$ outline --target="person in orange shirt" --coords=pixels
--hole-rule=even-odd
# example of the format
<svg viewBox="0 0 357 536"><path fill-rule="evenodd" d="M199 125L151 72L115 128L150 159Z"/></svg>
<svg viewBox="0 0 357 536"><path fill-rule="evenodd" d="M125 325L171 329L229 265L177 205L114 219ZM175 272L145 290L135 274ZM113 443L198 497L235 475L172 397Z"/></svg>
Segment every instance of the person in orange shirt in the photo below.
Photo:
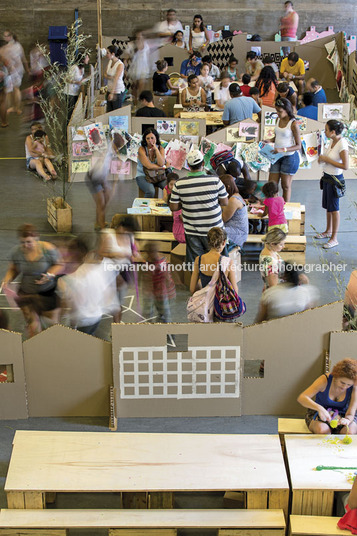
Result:
<svg viewBox="0 0 357 536"><path fill-rule="evenodd" d="M259 95L261 99L262 104L268 106L274 107L275 98L277 86L278 84L276 76L272 67L266 65L262 70L256 83L256 86L259 90Z"/></svg>

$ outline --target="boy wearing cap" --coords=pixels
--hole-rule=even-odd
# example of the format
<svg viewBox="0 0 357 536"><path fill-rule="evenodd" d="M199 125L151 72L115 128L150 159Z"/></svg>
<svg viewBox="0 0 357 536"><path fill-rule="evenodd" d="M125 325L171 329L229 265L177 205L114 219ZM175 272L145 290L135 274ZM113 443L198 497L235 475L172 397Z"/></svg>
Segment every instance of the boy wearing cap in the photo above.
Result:
<svg viewBox="0 0 357 536"><path fill-rule="evenodd" d="M190 171L187 176L177 180L173 188L170 201L170 207L173 212L182 209L182 215L185 233L186 243L186 262L193 263L196 257L202 255L210 250L207 239L207 233L213 227L223 227L221 206L228 205L228 195L223 184L217 176L209 176L204 171L204 158L202 153L198 150L193 150L188 154L187 161Z"/></svg>

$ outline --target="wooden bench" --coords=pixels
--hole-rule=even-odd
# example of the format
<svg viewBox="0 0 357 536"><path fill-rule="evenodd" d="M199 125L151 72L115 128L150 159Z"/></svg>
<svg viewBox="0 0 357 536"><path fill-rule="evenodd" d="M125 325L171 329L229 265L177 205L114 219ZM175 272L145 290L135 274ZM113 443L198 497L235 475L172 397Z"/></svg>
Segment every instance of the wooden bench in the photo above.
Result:
<svg viewBox="0 0 357 536"><path fill-rule="evenodd" d="M150 241L154 241L158 243L160 253L161 252L165 252L170 253L173 248L173 244L177 242L172 232L150 232L143 231L136 233L135 238L138 245L139 251L142 251L145 243Z"/></svg>
<svg viewBox="0 0 357 536"><path fill-rule="evenodd" d="M285 536L285 518L282 510L211 510L207 509L199 510L192 509L182 510L178 509L170 510L112 510L108 509L64 510L56 509L52 510L0 510L0 536L66 536L66 529L108 529L109 536L176 536L178 529L217 529L217 536L259 536L267 534L271 536Z"/></svg>
<svg viewBox="0 0 357 536"><path fill-rule="evenodd" d="M290 536L336 536L351 535L351 532L347 530L342 530L337 527L338 517L316 516L310 516L290 515Z"/></svg>
<svg viewBox="0 0 357 536"><path fill-rule="evenodd" d="M295 262L299 264L305 264L306 260L306 236L292 235L288 235L285 241L285 245L284 249L280 253L281 257L286 261L290 261ZM254 234L249 234L245 244L257 244L263 245L262 238L266 235Z"/></svg>

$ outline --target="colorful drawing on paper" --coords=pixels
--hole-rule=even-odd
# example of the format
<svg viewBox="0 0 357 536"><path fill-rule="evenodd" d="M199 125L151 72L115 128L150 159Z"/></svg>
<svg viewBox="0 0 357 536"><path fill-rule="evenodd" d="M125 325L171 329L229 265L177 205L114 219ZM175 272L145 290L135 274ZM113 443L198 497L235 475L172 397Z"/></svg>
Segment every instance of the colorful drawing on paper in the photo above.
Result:
<svg viewBox="0 0 357 536"><path fill-rule="evenodd" d="M343 117L343 105L337 104L324 104L323 107L323 119L328 119L326 120L333 119L342 119Z"/></svg>
<svg viewBox="0 0 357 536"><path fill-rule="evenodd" d="M296 122L299 127L300 131L302 132L306 131L307 125L307 119L308 118L304 117L297 116L296 118Z"/></svg>
<svg viewBox="0 0 357 536"><path fill-rule="evenodd" d="M233 142L246 141L245 138L245 136L241 137L239 133L239 128L237 127L233 127L231 128L227 128L226 133L226 141L229 142Z"/></svg>
<svg viewBox="0 0 357 536"><path fill-rule="evenodd" d="M121 129L127 131L129 130L129 120L128 116L109 116L109 125L110 129L114 128Z"/></svg>
<svg viewBox="0 0 357 536"><path fill-rule="evenodd" d="M349 154L349 168L357 168L357 155L353 155Z"/></svg>
<svg viewBox="0 0 357 536"><path fill-rule="evenodd" d="M263 140L270 140L274 139L275 135L275 127L273 126L264 126L263 136Z"/></svg>
<svg viewBox="0 0 357 536"><path fill-rule="evenodd" d="M157 121L157 127L156 129L159 134L174 135L176 134L176 128L177 123L176 121L158 120Z"/></svg>
<svg viewBox="0 0 357 536"><path fill-rule="evenodd" d="M303 158L302 158L299 165L299 169L311 169L311 163L307 161L305 157Z"/></svg>
<svg viewBox="0 0 357 536"><path fill-rule="evenodd" d="M215 154L222 151L232 151L232 147L224 144L222 143L218 143L216 149L215 147L214 154Z"/></svg>
<svg viewBox="0 0 357 536"><path fill-rule="evenodd" d="M320 142L316 132L307 134L301 135L301 142L303 155L306 157L306 161L310 163L318 159L319 153L319 144Z"/></svg>
<svg viewBox="0 0 357 536"><path fill-rule="evenodd" d="M90 161L88 160L81 160L79 161L72 161L72 173L87 173L90 169Z"/></svg>
<svg viewBox="0 0 357 536"><path fill-rule="evenodd" d="M141 145L142 136L136 133L132 136L131 137L130 141L126 146L126 154L127 158L135 162L137 162L138 154L139 149Z"/></svg>
<svg viewBox="0 0 357 536"><path fill-rule="evenodd" d="M258 138L259 130L259 125L255 123L240 122L239 127L239 133L240 137L244 137L248 139L251 138Z"/></svg>
<svg viewBox="0 0 357 536"><path fill-rule="evenodd" d="M73 156L77 157L86 156L90 156L92 153L89 148L88 142L84 141L78 141L80 142L75 142L72 144Z"/></svg>
<svg viewBox="0 0 357 536"><path fill-rule="evenodd" d="M278 116L277 112L273 111L266 111L265 114L264 121L264 125L269 126L275 126L278 120Z"/></svg>
<svg viewBox="0 0 357 536"><path fill-rule="evenodd" d="M190 136L180 135L179 138L180 141L187 144L194 144L198 146L199 144L199 136Z"/></svg>
<svg viewBox="0 0 357 536"><path fill-rule="evenodd" d="M195 121L180 121L179 124L179 135L198 136L199 134L199 122Z"/></svg>
<svg viewBox="0 0 357 536"><path fill-rule="evenodd" d="M86 134L88 144L91 151L104 149L107 147L107 143L105 135L103 130L102 123L89 124L91 125L84 126L84 130Z"/></svg>
<svg viewBox="0 0 357 536"><path fill-rule="evenodd" d="M84 129L85 128L80 126L78 127L71 127L72 137L72 141L86 141L86 135Z"/></svg>
<svg viewBox="0 0 357 536"><path fill-rule="evenodd" d="M112 160L111 162L111 166L110 170L112 174L117 175L130 175L130 161L122 162L124 161L118 160Z"/></svg>
<svg viewBox="0 0 357 536"><path fill-rule="evenodd" d="M176 139L172 139L168 144L165 150L166 159L173 168L180 170L183 168L190 148L190 144L186 144Z"/></svg>
<svg viewBox="0 0 357 536"><path fill-rule="evenodd" d="M204 165L206 169L211 170L212 168L210 164L210 160L214 153L216 149L217 145L213 142L205 138L201 138L201 140L200 149L204 156Z"/></svg>

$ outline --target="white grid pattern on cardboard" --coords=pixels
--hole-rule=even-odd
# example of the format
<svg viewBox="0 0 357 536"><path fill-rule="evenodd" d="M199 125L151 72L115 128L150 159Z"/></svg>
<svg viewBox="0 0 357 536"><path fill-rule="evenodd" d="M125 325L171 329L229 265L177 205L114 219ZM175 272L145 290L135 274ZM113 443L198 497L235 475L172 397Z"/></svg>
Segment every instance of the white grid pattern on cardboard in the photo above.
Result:
<svg viewBox="0 0 357 536"><path fill-rule="evenodd" d="M120 385L120 399L171 398L179 399L196 398L237 398L240 394L240 347L199 347L189 348L187 352L167 352L167 347L144 348L132 347L122 348L119 355Z"/></svg>

